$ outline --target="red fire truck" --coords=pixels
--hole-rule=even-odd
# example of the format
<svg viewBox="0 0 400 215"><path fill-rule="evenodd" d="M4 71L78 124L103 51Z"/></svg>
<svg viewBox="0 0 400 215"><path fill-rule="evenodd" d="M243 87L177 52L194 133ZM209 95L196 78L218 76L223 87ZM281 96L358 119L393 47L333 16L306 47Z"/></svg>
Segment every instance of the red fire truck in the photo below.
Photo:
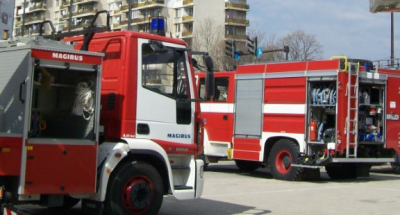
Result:
<svg viewBox="0 0 400 215"><path fill-rule="evenodd" d="M220 159L233 159L240 170L253 171L259 167L269 165L273 178L287 180L299 180L319 176L320 167L324 167L332 179L355 178L359 176L368 176L371 165L390 163L398 165L400 146L400 74L398 70L382 69L372 70L373 66L370 61L348 59L344 57L337 57L329 60L294 62L272 63L253 65L240 65L235 72L215 72L215 95L212 100L201 104L205 127L204 154L207 162L216 162ZM198 89L200 98L204 95L204 74L198 73Z"/></svg>
<svg viewBox="0 0 400 215"><path fill-rule="evenodd" d="M203 160L195 158L202 147L202 124L200 114L200 106L196 99L194 74L187 46L183 41L156 35L127 31L96 33L99 28L92 24L85 32L85 37L74 37L68 40L77 42L77 46L40 37L23 38L10 45L8 40L0 52L0 203L7 215L18 204L35 204L55 208L73 207L82 199L82 208L95 214L157 214L165 194L172 194L177 200L199 198L203 188ZM57 33L49 36L60 39L69 34ZM78 46L88 48L94 52L77 50ZM206 58L211 71L211 58Z"/></svg>

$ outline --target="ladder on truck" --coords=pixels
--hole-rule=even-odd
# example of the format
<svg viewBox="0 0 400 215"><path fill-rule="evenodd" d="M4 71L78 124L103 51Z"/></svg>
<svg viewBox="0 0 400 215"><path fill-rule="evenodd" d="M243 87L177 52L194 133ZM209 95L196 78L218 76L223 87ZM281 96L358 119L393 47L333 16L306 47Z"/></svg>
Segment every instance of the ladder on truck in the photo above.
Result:
<svg viewBox="0 0 400 215"><path fill-rule="evenodd" d="M347 100L347 107L346 130L346 158L351 158L349 157L357 158L358 138L358 132L359 98L359 65L356 63L349 63L347 68L348 76L348 80L346 92ZM350 149L353 148L353 150Z"/></svg>

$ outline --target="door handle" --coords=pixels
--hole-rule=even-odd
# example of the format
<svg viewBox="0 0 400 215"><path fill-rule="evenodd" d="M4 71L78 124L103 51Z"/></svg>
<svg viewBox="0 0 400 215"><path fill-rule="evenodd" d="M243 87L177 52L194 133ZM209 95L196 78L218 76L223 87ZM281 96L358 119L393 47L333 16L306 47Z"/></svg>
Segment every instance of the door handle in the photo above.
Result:
<svg viewBox="0 0 400 215"><path fill-rule="evenodd" d="M149 126L148 124L140 123L137 125L137 133L140 134L149 134L150 132Z"/></svg>
<svg viewBox="0 0 400 215"><path fill-rule="evenodd" d="M26 102L24 101L26 100L22 98L22 93L23 87L26 83L26 81L24 81L20 84L19 95L19 99L21 102L22 103Z"/></svg>
<svg viewBox="0 0 400 215"><path fill-rule="evenodd" d="M227 115L223 115L223 120L228 120L228 116Z"/></svg>

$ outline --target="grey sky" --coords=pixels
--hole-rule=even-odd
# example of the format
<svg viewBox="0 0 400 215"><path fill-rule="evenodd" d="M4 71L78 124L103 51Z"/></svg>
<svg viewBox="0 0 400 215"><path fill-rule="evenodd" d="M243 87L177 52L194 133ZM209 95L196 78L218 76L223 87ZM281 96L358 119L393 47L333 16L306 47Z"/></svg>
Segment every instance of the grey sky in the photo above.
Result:
<svg viewBox="0 0 400 215"><path fill-rule="evenodd" d="M369 10L369 0L247 0L251 11L247 14L250 21L250 28L261 29L265 31L268 36L275 35L278 39L284 36L288 33L298 29L302 29L308 34L315 35L318 41L323 45L324 53L324 60L336 55L344 55L354 58L361 58L371 60L389 59L390 55L390 13L371 13ZM395 44L395 58L400 55L400 13L394 13Z"/></svg>

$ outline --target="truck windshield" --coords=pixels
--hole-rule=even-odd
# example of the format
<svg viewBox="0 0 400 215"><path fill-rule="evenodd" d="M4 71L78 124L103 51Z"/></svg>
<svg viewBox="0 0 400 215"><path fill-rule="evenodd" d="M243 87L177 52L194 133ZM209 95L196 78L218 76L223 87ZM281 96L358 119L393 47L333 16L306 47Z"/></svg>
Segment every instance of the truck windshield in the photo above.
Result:
<svg viewBox="0 0 400 215"><path fill-rule="evenodd" d="M151 47L151 44L142 44L142 86L145 88L170 97L175 98L189 98L187 68L187 59L184 50L171 47L165 47L155 50Z"/></svg>

